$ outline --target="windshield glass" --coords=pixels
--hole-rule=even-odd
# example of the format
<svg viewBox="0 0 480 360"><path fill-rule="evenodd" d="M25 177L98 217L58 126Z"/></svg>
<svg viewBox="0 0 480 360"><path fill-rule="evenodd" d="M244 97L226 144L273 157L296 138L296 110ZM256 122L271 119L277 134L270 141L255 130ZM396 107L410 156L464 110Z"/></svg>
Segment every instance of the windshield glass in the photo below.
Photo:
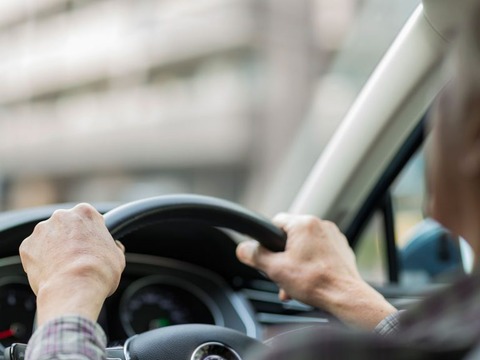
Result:
<svg viewBox="0 0 480 360"><path fill-rule="evenodd" d="M206 194L233 200L266 213L286 209L309 170L385 51L420 0L322 0L288 1L248 0L149 0L135 1L99 0L1 0L0 6L0 206L2 210L60 202L124 202L149 196L182 192Z"/></svg>

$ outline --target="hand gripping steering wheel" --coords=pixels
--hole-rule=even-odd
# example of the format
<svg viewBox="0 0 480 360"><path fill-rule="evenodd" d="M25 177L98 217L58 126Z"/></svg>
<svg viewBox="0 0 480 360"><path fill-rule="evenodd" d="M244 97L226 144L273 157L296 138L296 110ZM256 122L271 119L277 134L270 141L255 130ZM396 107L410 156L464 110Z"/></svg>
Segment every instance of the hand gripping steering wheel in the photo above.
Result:
<svg viewBox="0 0 480 360"><path fill-rule="evenodd" d="M106 225L113 237L119 239L128 234L154 224L182 220L199 223L210 226L230 229L249 236L257 240L264 246L273 251L284 251L286 240L286 234L268 220L236 204L215 198L195 195L171 195L150 198L125 204L110 211L104 215ZM107 348L107 359L140 360L242 360L248 350L254 346L265 346L257 340L251 338L240 332L219 326L196 324L187 324L171 326L149 331L132 337L127 340L124 347ZM20 344L15 344L5 350L5 359L21 359L25 352L26 345Z"/></svg>

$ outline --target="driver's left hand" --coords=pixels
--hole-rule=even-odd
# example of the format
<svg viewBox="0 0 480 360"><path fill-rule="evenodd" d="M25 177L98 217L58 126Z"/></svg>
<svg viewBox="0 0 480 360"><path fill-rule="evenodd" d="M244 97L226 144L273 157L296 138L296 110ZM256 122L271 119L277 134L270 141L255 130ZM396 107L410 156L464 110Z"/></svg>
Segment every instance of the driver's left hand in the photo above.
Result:
<svg viewBox="0 0 480 360"><path fill-rule="evenodd" d="M81 204L69 210L57 210L49 220L40 223L36 226L32 235L25 239L20 246L20 253L22 264L27 275L31 287L37 296L37 320L39 325L59 316L73 314L83 316L95 322L105 299L115 291L119 283L121 274L125 266L124 246L113 239L105 226L103 216L96 211L91 205Z"/></svg>

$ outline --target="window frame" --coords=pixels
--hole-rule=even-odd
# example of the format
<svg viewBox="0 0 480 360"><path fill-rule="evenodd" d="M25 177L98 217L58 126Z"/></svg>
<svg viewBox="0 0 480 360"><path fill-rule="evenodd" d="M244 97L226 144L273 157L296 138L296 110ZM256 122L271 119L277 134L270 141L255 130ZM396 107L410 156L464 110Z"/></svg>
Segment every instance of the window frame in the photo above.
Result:
<svg viewBox="0 0 480 360"><path fill-rule="evenodd" d="M365 228L376 212L380 212L383 219L383 228L385 243L385 254L387 270L387 278L390 284L399 284L400 265L395 238L395 223L393 205L390 190L391 186L398 176L422 145L425 139L425 128L428 116L428 110L413 130L380 177L346 230L345 234L350 243L351 247L355 248Z"/></svg>

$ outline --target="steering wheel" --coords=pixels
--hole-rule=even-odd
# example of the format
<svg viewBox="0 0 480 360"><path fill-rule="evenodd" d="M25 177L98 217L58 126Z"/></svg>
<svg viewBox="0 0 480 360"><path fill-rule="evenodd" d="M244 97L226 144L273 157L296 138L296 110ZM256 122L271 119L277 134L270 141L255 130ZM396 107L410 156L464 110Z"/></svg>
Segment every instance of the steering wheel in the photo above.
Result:
<svg viewBox="0 0 480 360"><path fill-rule="evenodd" d="M120 238L127 234L153 224L179 220L186 220L216 227L227 228L247 235L257 240L264 246L273 251L281 251L285 248L286 234L266 219L236 204L215 198L195 195L172 195L150 198L130 203L116 208L105 214L105 224L114 238ZM241 333L230 329L211 325L189 324L166 327L146 332L135 336L128 339L123 349L114 348L106 350L109 357L136 360L182 360L186 359L199 360L240 360L252 346L263 346L260 342Z"/></svg>
<svg viewBox="0 0 480 360"><path fill-rule="evenodd" d="M205 225L230 229L254 238L267 248L276 252L285 250L286 234L267 219L236 204L216 198L196 195L172 195L150 198L125 204L104 214L105 223L113 238L119 238L150 225L180 220L199 223ZM123 347L107 348L107 359L130 360L241 360L252 347L265 347L262 343L238 331L218 326L202 324L188 324L171 326L149 331L129 338ZM22 359L26 350L26 344L14 344L5 350L5 359L13 360Z"/></svg>

